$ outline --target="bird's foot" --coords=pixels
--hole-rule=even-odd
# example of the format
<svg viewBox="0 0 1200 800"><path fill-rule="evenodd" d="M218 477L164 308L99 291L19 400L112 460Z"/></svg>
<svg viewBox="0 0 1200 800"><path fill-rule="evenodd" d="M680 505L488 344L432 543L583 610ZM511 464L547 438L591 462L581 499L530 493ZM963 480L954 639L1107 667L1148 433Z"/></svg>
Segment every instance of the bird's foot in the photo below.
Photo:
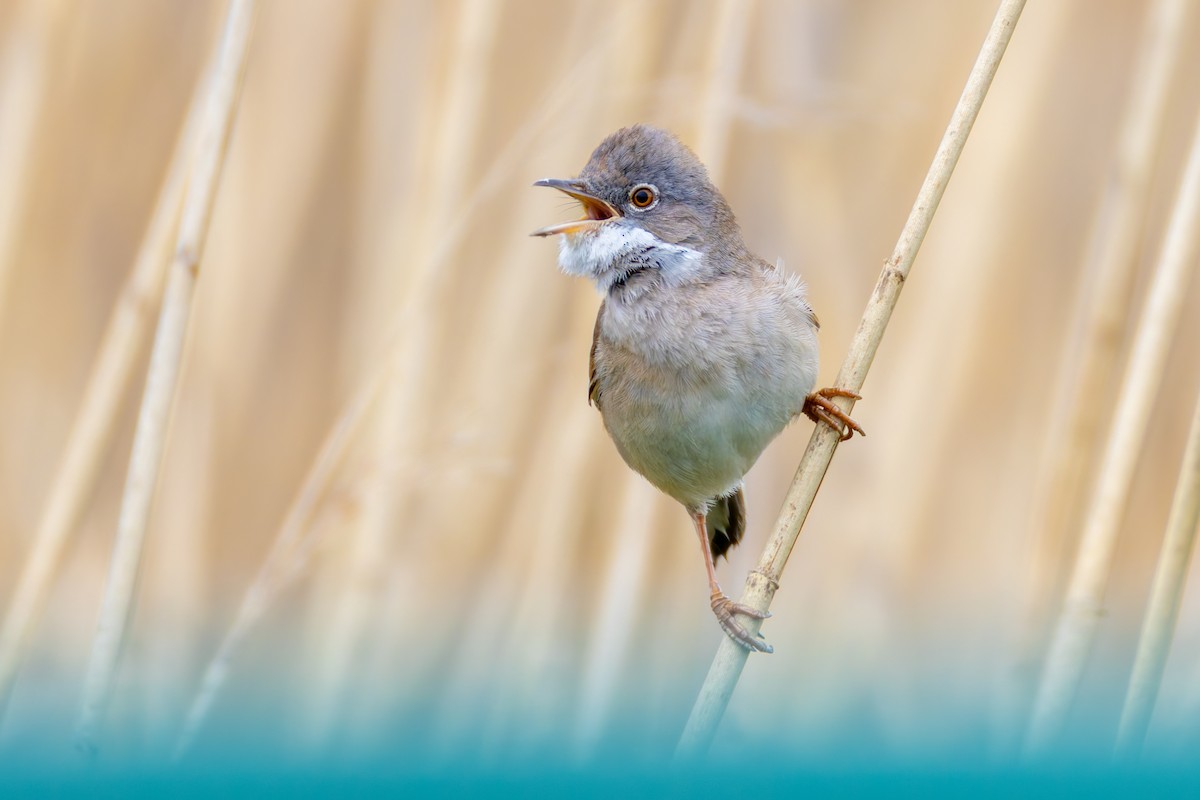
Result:
<svg viewBox="0 0 1200 800"><path fill-rule="evenodd" d="M824 422L841 434L841 442L850 439L854 433L865 436L865 432L857 422L833 403L830 398L842 397L860 400L862 396L849 390L834 388L825 388L813 392L806 397L802 412L816 423Z"/></svg>
<svg viewBox="0 0 1200 800"><path fill-rule="evenodd" d="M730 638L748 651L755 651L771 654L774 648L765 642L761 634L753 635L734 619L735 615L740 614L757 619L765 619L771 616L770 612L760 611L744 604L736 603L718 589L711 595L711 607L721 627Z"/></svg>

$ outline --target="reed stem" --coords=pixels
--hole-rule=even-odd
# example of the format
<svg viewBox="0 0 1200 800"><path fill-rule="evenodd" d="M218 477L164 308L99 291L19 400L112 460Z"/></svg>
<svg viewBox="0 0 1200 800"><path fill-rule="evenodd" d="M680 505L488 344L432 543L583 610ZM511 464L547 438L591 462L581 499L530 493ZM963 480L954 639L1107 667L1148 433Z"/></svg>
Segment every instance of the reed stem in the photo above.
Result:
<svg viewBox="0 0 1200 800"><path fill-rule="evenodd" d="M1068 535L1077 529L1090 468L1094 464L1112 392L1108 389L1115 375L1128 321L1128 299L1138 263L1137 253L1144 236L1144 223L1160 141L1167 116L1172 80L1178 75L1190 29L1188 15L1196 5L1188 0L1159 0L1150 8L1127 107L1102 202L1092 226L1073 318L1080 333L1075 343L1061 354L1057 395L1062 398L1053 416L1055 433L1048 441L1034 499L1029 557L1029 575L1009 679L1007 708L1025 707L1031 692L1029 676L1045 638L1044 620L1051 617Z"/></svg>
<svg viewBox="0 0 1200 800"><path fill-rule="evenodd" d="M136 427L109 577L92 646L76 730L77 745L86 752L95 753L97 733L107 706L132 610L148 520L164 450L170 410L182 362L184 340L209 223L242 84L255 0L231 0L200 128L196 155L181 214L180 227L150 360L146 386Z"/></svg>
<svg viewBox="0 0 1200 800"><path fill-rule="evenodd" d="M153 315L159 305L170 256L177 235L182 201L195 149L200 103L193 102L180 135L132 270L117 299L104 334L65 449L45 500L31 550L21 573L0 632L0 715L2 719L24 653L62 563L62 556L100 476L100 466L112 440L120 411L131 384L135 367L151 331ZM197 87L196 97L203 97L208 87L207 76Z"/></svg>
<svg viewBox="0 0 1200 800"><path fill-rule="evenodd" d="M1181 605L1186 577L1200 520L1200 397L1198 397L1179 474L1134 664L1118 732L1117 754L1126 758L1136 758L1140 753L1154 708Z"/></svg>
<svg viewBox="0 0 1200 800"><path fill-rule="evenodd" d="M885 264L834 385L857 392L862 386L913 263L988 90L1025 4L1024 0L1003 0L995 17L893 253ZM814 430L758 567L749 574L741 603L766 611L778 587L780 576L838 444L840 435L829 426L819 425ZM747 659L748 652L726 636L720 644L677 747L676 759L698 759L708 750ZM761 626L761 620L748 620L748 629L753 635ZM848 412L854 403L841 398L838 405Z"/></svg>
<svg viewBox="0 0 1200 800"><path fill-rule="evenodd" d="M1134 473L1185 297L1187 284L1200 252L1200 119L1198 115L1191 148L1158 263L1147 294L1121 390L1065 600L1050 647L1026 735L1025 748L1027 756L1045 753L1059 735L1083 674L1085 663L1103 608L1103 596Z"/></svg>

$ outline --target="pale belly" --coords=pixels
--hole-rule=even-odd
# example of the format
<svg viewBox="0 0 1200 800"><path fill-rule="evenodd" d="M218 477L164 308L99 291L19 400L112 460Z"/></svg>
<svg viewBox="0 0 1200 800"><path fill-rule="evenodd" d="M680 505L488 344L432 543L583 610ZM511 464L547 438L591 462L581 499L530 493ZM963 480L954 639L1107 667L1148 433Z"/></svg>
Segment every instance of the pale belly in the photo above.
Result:
<svg viewBox="0 0 1200 800"><path fill-rule="evenodd" d="M635 376L613 376L602 407L605 424L625 462L660 489L688 507L699 507L734 490L764 449L802 408L805 395L811 390L811 379L799 375L751 393L725 385L686 388L640 385Z"/></svg>
<svg viewBox="0 0 1200 800"><path fill-rule="evenodd" d="M693 509L734 491L765 448L802 409L806 397L814 388L817 366L816 328L800 287L769 272L757 276L735 276L666 289L656 286L631 302L608 299L600 316L594 361L604 423L626 463L663 491Z"/></svg>

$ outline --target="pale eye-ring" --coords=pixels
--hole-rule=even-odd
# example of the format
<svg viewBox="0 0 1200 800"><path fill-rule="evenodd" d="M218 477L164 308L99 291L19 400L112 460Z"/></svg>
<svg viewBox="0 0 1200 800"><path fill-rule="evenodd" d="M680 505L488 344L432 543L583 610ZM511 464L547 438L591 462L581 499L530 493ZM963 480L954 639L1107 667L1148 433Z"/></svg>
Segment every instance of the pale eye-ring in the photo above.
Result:
<svg viewBox="0 0 1200 800"><path fill-rule="evenodd" d="M634 207L640 210L647 210L656 204L658 200L658 194L656 188L649 184L639 184L630 189L629 198Z"/></svg>

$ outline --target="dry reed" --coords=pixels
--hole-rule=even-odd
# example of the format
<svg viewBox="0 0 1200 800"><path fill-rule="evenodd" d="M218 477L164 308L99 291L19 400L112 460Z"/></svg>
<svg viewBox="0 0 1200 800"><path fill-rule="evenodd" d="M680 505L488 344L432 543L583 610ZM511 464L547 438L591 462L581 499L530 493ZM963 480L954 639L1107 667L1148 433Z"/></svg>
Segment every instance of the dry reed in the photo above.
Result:
<svg viewBox="0 0 1200 800"><path fill-rule="evenodd" d="M400 347L376 408L371 443L375 468L361 487L362 509L351 529L347 571L334 604L331 641L325 643L326 669L317 690L324 700L313 728L331 734L361 652L371 604L360 587L381 585L370 576L379 569L390 541L415 534L403 521L419 471L400 466L419 460L428 437L432 384L446 341L439 333L437 309L443 306L439 295L449 284L433 255L453 219L457 203L468 193L470 182L469 166L483 132L483 103L489 84L488 64L495 43L501 7L498 0L469 0L456 16L453 43L446 55L452 67L445 87L437 95L437 107L430 116L429 159L417 191L426 199L381 254L390 267L403 267L409 282L405 292L409 309L401 315L397 341Z"/></svg>
<svg viewBox="0 0 1200 800"><path fill-rule="evenodd" d="M1067 592L1047 657L1026 736L1025 749L1028 755L1044 755L1056 741L1062 729L1085 668L1087 658L1103 609L1104 594L1136 467L1164 371L1167 356L1183 307L1189 280L1200 251L1200 117L1197 116L1192 144L1160 255L1145 301L1129 358Z"/></svg>
<svg viewBox="0 0 1200 800"><path fill-rule="evenodd" d="M1200 398L1198 398L1189 433L1157 566L1118 731L1117 754L1127 758L1135 758L1140 752L1153 712L1182 601L1186 577L1200 520Z"/></svg>
<svg viewBox="0 0 1200 800"><path fill-rule="evenodd" d="M999 8L898 241L883 270L834 385L858 392L862 387L904 283L977 116L1024 5L1024 0L1004 0ZM839 442L840 433L820 424L815 430L789 490L785 504L758 567L748 577L742 603L763 611L768 609L787 560ZM691 759L702 757L709 747L749 654L745 649L730 640L722 640L679 742L677 757ZM761 626L761 621L752 621L748 629L755 634ZM843 399L838 405L848 412L854 404Z"/></svg>
<svg viewBox="0 0 1200 800"><path fill-rule="evenodd" d="M75 736L80 748L95 752L96 738L108 700L132 609L148 519L166 439L168 419L182 360L184 341L204 245L240 93L255 5L253 0L231 0L202 117L197 133L197 148L180 215L178 238L168 277L134 441L111 568L92 649Z"/></svg>
<svg viewBox="0 0 1200 800"><path fill-rule="evenodd" d="M113 439L119 414L134 377L135 368L148 340L176 237L182 203L195 146L201 102L194 100L181 130L133 268L115 304L103 337L64 452L43 506L32 549L25 562L0 631L0 719L31 635L59 572L64 553L99 478L100 467ZM194 97L206 97L207 80L199 81Z"/></svg>
<svg viewBox="0 0 1200 800"><path fill-rule="evenodd" d="M1178 78L1190 27L1189 13L1195 5L1187 0L1159 0L1148 11L1128 103L1100 206L1093 221L1073 314L1078 334L1060 356L1056 390L1055 435L1049 436L1040 461L1031 520L1029 573L1019 630L1009 674L1005 678L1008 695L1005 705L1014 721L1030 690L1029 684L1044 637L1044 623L1052 611L1063 552L1079 522L1080 510L1095 459L1104 421L1111 412L1111 386L1116 374L1127 321L1128 298L1134 281L1151 192L1153 172L1167 120L1171 83Z"/></svg>
<svg viewBox="0 0 1200 800"><path fill-rule="evenodd" d="M318 542L319 532L308 528L351 444L360 433L369 412L380 400L386 383L396 374L398 362L405 362L411 342L402 335L422 293L404 295L395 325L373 367L338 414L287 511L268 552L241 601L233 619L204 670L200 685L192 698L174 750L174 759L180 759L188 753L228 678L236 652L277 595L305 568ZM539 131L555 116L596 60L595 52L578 60L574 69L566 73L542 104L538 114L521 127L502 150L447 227L421 271L433 282L472 226L474 218L511 175L512 166L533 143Z"/></svg>

